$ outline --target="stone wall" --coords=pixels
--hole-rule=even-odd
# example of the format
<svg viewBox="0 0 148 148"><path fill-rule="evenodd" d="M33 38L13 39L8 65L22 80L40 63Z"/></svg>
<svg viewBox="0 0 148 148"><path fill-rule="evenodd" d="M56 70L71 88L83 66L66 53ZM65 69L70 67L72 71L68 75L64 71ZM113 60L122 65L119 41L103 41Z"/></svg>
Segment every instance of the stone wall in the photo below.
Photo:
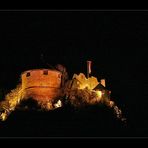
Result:
<svg viewBox="0 0 148 148"><path fill-rule="evenodd" d="M22 82L22 88L24 91L26 99L27 98L32 97L34 99L38 100L47 101L57 97L60 93L61 81L61 73L59 71L47 69L33 69L35 70L30 70L23 72L21 76Z"/></svg>

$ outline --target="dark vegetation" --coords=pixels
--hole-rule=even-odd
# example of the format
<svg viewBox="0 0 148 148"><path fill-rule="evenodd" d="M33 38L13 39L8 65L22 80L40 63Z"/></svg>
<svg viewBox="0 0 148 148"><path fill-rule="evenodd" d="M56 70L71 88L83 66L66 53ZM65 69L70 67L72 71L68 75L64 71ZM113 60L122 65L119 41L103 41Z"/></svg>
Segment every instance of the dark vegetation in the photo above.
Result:
<svg viewBox="0 0 148 148"><path fill-rule="evenodd" d="M45 111L41 110L35 101L30 99L30 100L22 102L20 106L13 112L9 115L8 119L4 122L1 122L1 129L0 136L3 137L105 137L128 136L129 133L127 133L128 129L128 126L124 124L118 119L117 119L112 110L103 105L87 106L78 109L73 107L68 104L64 106L66 107L56 109L51 111Z"/></svg>

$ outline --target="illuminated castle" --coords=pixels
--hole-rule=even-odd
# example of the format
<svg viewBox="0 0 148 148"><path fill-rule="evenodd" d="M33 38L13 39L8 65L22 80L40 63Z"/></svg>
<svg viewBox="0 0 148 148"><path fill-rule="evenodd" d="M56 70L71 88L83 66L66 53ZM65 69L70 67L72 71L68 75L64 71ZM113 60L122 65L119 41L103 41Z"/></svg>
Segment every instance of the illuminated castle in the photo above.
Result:
<svg viewBox="0 0 148 148"><path fill-rule="evenodd" d="M0 102L0 108L2 111L0 114L0 120L5 121L10 113L15 110L15 108L19 105L22 100L28 99L30 98L37 101L38 105L43 109L47 110L51 110L55 109L59 107L64 107L65 102L70 102L67 104L70 104L75 107L81 107L87 105L93 105L102 103L103 104L111 108L113 108L118 118L122 118L121 114L121 110L116 106L114 102L110 100L110 93L112 92L106 89L105 79L101 79L99 83L96 77L91 76L90 78L89 74L91 73L91 61L87 61L87 79L83 73L78 74L80 75L74 74L72 79L70 80L68 79L66 70L62 65L58 65L57 70L47 69L34 69L25 71L21 74L21 78L22 82L15 89L11 90L11 92L6 95L5 100Z"/></svg>
<svg viewBox="0 0 148 148"><path fill-rule="evenodd" d="M60 93L61 81L61 75L62 75L60 71L53 70L47 69L32 69L34 70L29 70L22 73L21 75L22 83L22 87L24 94L25 98L32 98L38 100L45 101L49 101L53 98L57 98Z"/></svg>

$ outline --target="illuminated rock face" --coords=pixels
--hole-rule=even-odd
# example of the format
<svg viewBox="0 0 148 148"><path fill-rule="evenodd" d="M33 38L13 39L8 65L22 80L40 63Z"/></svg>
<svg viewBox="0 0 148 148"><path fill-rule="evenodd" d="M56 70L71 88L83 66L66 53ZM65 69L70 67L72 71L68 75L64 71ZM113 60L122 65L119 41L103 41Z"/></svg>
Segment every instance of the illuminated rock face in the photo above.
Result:
<svg viewBox="0 0 148 148"><path fill-rule="evenodd" d="M43 101L47 101L51 100L55 98L60 94L61 78L61 72L55 70L45 69L33 69L35 70L30 70L23 72L21 76L22 82L22 89L24 90L25 98L30 98L30 97L37 100Z"/></svg>

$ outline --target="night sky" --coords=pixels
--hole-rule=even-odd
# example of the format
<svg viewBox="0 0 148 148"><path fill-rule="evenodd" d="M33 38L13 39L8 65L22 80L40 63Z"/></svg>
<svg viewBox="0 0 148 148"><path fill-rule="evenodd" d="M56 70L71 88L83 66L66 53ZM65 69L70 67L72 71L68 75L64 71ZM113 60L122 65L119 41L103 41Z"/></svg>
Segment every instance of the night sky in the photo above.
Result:
<svg viewBox="0 0 148 148"><path fill-rule="evenodd" d="M148 64L147 60L148 40L148 11L0 11L0 68L1 66L0 74L0 88L9 90L15 87L19 81L21 72L31 69L38 68L48 68L47 63L53 65L53 66L59 63L64 65L71 76L75 73L79 73L82 72L86 74L86 60L92 60L92 75L97 77L98 79L102 78L106 79L107 86L112 92L112 97L117 104L122 110L127 117L129 123L139 136L148 136L148 95L146 90L148 82L147 79L148 72L147 68Z"/></svg>

